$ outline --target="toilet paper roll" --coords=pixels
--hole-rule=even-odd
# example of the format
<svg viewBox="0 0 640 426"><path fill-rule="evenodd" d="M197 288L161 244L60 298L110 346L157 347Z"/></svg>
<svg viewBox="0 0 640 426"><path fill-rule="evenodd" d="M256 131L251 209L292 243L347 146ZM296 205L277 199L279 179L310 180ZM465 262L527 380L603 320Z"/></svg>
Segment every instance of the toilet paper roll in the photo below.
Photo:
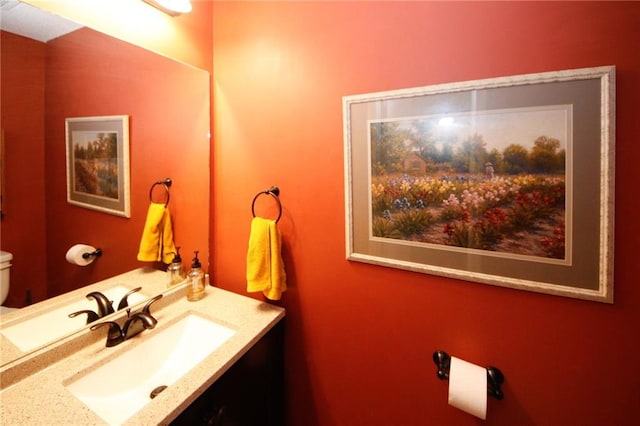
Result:
<svg viewBox="0 0 640 426"><path fill-rule="evenodd" d="M89 245L83 244L76 244L69 249L66 254L66 259L69 263L80 266L85 266L91 263L95 260L95 256L89 256L85 259L82 255L86 253L91 253L95 251L95 247Z"/></svg>
<svg viewBox="0 0 640 426"><path fill-rule="evenodd" d="M450 405L484 420L486 419L487 394L487 373L486 368L473 364L455 357L451 357L451 361L449 375L449 390L448 401Z"/></svg>

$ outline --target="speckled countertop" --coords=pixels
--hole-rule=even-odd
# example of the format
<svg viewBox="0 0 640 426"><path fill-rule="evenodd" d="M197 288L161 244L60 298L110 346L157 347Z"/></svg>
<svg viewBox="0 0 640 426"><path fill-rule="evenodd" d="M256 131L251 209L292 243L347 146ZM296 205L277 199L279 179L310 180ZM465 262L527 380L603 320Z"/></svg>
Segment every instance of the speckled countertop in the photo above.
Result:
<svg viewBox="0 0 640 426"><path fill-rule="evenodd" d="M141 292L148 298L166 290L166 272L147 267L143 267L117 275L101 281L46 300L5 314L0 317L0 330L58 308L80 300L84 300L86 295L94 291L104 292L105 290L114 286L121 286L130 289L142 286ZM0 365L4 365L17 359L38 352L38 350L23 352L0 332ZM68 340L59 338L47 343L49 349L57 344L62 340Z"/></svg>
<svg viewBox="0 0 640 426"><path fill-rule="evenodd" d="M1 424L46 425L102 425L107 423L67 390L64 384L90 369L103 363L143 341L146 337L168 326L176 319L188 313L195 313L234 330L235 334L210 355L147 404L124 424L143 425L167 424L185 409L276 324L286 315L282 308L214 287L207 287L206 295L201 301L187 302L184 288L175 289L153 305L151 310L158 323L155 329L146 331L112 348L105 347L107 327L69 337L50 349L44 349L3 366L0 370L0 379L3 388L0 392L0 420ZM163 274L156 277L163 284L166 278Z"/></svg>

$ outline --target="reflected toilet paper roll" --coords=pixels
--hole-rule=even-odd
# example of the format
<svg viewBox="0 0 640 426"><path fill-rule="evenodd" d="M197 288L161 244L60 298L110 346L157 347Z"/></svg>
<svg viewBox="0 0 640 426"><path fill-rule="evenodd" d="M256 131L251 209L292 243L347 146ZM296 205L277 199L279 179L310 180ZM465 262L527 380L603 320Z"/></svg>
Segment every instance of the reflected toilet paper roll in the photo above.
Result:
<svg viewBox="0 0 640 426"><path fill-rule="evenodd" d="M83 254L87 253L91 253L95 252L96 248L92 246L84 244L76 244L69 249L66 254L66 260L71 264L81 266L85 266L90 264L95 260L95 256L89 256L84 259Z"/></svg>
<svg viewBox="0 0 640 426"><path fill-rule="evenodd" d="M449 375L449 389L448 402L450 405L484 420L486 419L487 396L487 372L486 368L473 364L455 357L451 357L451 361Z"/></svg>

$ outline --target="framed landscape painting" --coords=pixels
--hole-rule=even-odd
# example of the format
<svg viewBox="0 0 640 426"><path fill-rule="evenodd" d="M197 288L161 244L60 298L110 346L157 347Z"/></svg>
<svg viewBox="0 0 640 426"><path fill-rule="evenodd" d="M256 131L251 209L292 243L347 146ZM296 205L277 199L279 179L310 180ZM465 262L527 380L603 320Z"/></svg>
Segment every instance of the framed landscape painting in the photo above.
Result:
<svg viewBox="0 0 640 426"><path fill-rule="evenodd" d="M613 303L615 67L610 66L486 79L343 97L345 153L346 259L495 285L603 302Z"/></svg>
<svg viewBox="0 0 640 426"><path fill-rule="evenodd" d="M128 115L115 116L66 118L66 154L67 176L67 201L71 204L124 217L130 217L129 146L129 134Z"/></svg>

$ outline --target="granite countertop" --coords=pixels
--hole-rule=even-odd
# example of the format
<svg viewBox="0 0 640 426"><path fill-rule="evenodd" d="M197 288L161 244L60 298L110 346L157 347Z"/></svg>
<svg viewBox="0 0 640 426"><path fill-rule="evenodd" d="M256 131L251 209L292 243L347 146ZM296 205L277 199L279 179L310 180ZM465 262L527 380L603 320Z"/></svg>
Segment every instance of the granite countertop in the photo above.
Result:
<svg viewBox="0 0 640 426"><path fill-rule="evenodd" d="M46 300L5 314L0 317L0 330L11 327L23 321L61 307L67 306L79 300L85 300L87 294L96 291L102 292L114 286L121 286L130 289L142 287L139 293L149 298L166 290L166 272L147 267L142 267L101 281ZM39 348L24 352L18 347L0 331L0 365L4 365L26 355L39 352ZM46 344L49 348L57 345L61 338L56 338ZM77 330L81 331L84 327L80 326ZM64 312L72 313L71 309Z"/></svg>
<svg viewBox="0 0 640 426"><path fill-rule="evenodd" d="M107 326L90 333L84 333L84 346L61 357L43 352L5 366L0 371L3 389L0 393L0 411L3 424L63 424L102 425L106 422L68 391L65 384L92 368L107 361L120 351L124 352L143 341L145 337L170 325L176 319L188 313L195 313L234 330L235 334L210 355L147 404L124 423L129 425L164 424L171 422L276 324L285 316L285 309L221 289L209 286L203 299L195 302L187 301L185 288L177 288L154 304L151 310L158 323L154 330L148 330L114 347L105 347ZM78 338L70 339L68 345L79 345ZM64 351L65 345L59 345L50 351ZM48 360L52 363L46 367L30 364L42 364Z"/></svg>

